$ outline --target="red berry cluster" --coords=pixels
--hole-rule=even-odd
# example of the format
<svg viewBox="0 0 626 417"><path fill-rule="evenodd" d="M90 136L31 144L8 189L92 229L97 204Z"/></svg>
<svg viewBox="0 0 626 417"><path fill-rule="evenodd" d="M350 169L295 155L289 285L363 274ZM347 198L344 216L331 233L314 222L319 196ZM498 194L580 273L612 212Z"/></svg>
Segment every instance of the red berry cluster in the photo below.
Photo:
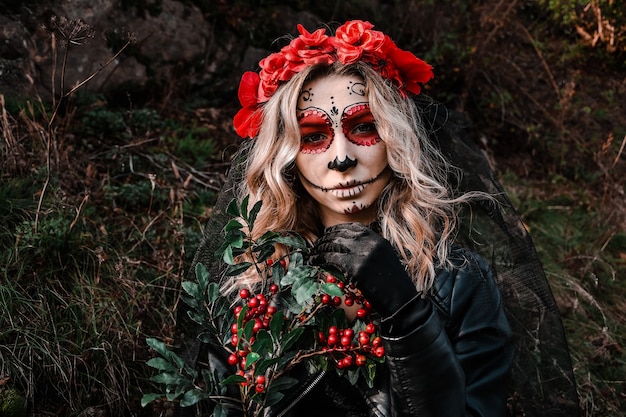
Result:
<svg viewBox="0 0 626 417"><path fill-rule="evenodd" d="M323 294L321 298L322 304L331 305L338 307L343 303L346 307L351 307L356 304L360 304L363 308L358 309L356 313L357 317L361 319L366 319L369 315L371 311L371 305L356 288L352 283L346 285L331 274L326 277L326 282L336 284L342 291L344 295L343 299L337 296L332 297L327 294Z"/></svg>
<svg viewBox="0 0 626 417"><path fill-rule="evenodd" d="M335 359L337 368L342 369L351 367L352 365L361 366L365 365L367 361L365 354L372 354L379 358L383 357L385 353L381 338L375 335L376 327L370 322L366 326L364 331L359 331L356 335L352 328L348 328L340 329L336 326L330 326L326 333L321 331L318 334L319 341L323 345L322 349L327 352Z"/></svg>
<svg viewBox="0 0 626 417"><path fill-rule="evenodd" d="M278 309L271 302L273 297L278 291L278 285L272 283L269 288L269 297L262 293L257 294L253 294L246 288L240 290L239 295L247 306L247 309L241 324L245 326L250 320L254 320L253 335L257 334L259 330L268 328L271 319ZM236 349L228 358L228 363L238 367L237 374L244 377L247 381L242 384L247 385L252 382L253 373L251 370L247 371L246 360L247 356L250 351L250 346L255 342L255 336L252 336L247 342L245 346L239 343L238 332L238 324L235 322L231 324L231 345ZM266 385L265 377L259 374L254 381L256 392L260 393L264 392ZM243 310L243 305L237 305L234 309L235 318L238 320Z"/></svg>
<svg viewBox="0 0 626 417"><path fill-rule="evenodd" d="M372 354L380 359L385 353L380 337L376 336L376 327L370 320L366 325L364 330L356 334L352 328L339 329L335 326L330 326L326 333L319 331L318 337L324 351L332 353L336 361L336 366L340 369L350 368L352 365L363 366L367 361L365 354ZM346 285L331 274L326 277L326 282L336 284L344 294L343 299L338 296L331 297L327 294L322 295L321 300L322 304L338 307L343 303L346 307L351 307L356 304L363 306L357 310L356 315L360 320L368 320L371 312L371 306L353 284ZM342 356L337 359L336 354Z"/></svg>
<svg viewBox="0 0 626 417"><path fill-rule="evenodd" d="M335 364L338 369L346 369L355 366L360 367L366 364L370 355L379 358L384 356L385 352L375 325L370 321L371 306L354 285L344 283L332 275L327 275L325 279L327 283L334 284L341 290L342 296L323 294L319 297L317 302L321 303L321 307L339 308L343 303L346 307L357 309L356 315L361 321L356 327L363 330L357 331L350 327L340 329L335 325L331 325L327 330L318 332L318 341L321 347L321 353L335 360ZM254 294L248 289L244 288L239 291L239 296L243 303L236 305L233 310L236 321L231 324L231 338L230 342L233 347L233 351L228 358L228 363L237 367L237 374L245 378L241 385L253 388L256 393L263 393L267 388L268 380L262 375L254 376L254 369L246 365L246 360L255 341L256 334L262 329L268 329L271 320L277 309L272 301L279 288L277 284L271 284L267 295L262 292ZM240 322L242 327L247 325L251 320L254 324L251 337L247 340L239 340L238 333ZM272 266L274 261L268 258L267 265ZM307 317L303 314L300 321L306 321ZM242 313L246 316L240 317Z"/></svg>

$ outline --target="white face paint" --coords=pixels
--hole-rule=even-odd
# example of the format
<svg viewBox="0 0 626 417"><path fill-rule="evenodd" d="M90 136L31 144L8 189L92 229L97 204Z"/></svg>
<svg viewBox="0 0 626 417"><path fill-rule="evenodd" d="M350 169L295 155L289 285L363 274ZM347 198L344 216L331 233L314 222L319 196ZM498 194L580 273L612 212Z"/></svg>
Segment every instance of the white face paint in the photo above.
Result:
<svg viewBox="0 0 626 417"><path fill-rule="evenodd" d="M370 110L363 80L356 76L329 76L305 84L299 98L297 113L301 137L301 149L295 161L299 176L305 189L319 205L322 223L326 226L348 222L357 222L368 223L376 219L376 201L391 178L391 172L388 166L385 144L378 134L373 116Z"/></svg>

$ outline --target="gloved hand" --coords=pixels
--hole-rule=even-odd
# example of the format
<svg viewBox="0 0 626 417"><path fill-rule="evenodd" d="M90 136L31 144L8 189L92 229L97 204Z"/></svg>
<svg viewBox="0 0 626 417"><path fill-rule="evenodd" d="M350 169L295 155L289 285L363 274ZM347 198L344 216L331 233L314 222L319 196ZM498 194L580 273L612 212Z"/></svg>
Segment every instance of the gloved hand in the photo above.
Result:
<svg viewBox="0 0 626 417"><path fill-rule="evenodd" d="M352 281L383 319L390 318L401 308L415 300L419 305L415 307L426 312L429 306L427 301L420 298L413 282L405 270L389 241L367 227L359 223L345 223L326 228L323 234L313 246L310 264L328 268L334 268L343 273L347 280Z"/></svg>

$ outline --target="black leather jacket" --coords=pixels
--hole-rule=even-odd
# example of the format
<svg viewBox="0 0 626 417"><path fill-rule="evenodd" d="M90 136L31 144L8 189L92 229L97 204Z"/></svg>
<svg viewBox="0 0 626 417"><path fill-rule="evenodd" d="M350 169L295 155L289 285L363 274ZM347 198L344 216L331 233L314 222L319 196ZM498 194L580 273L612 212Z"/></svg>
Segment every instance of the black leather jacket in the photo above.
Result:
<svg viewBox="0 0 626 417"><path fill-rule="evenodd" d="M465 249L453 248L450 255L451 267L439 270L432 290L428 295L433 307L427 320L413 318L410 303L396 315L395 323L385 323L380 327L386 354L386 362L380 366L372 389L364 383L353 386L332 371L300 378L300 383L290 391L280 403L264 410L267 417L340 416L344 417L361 416L432 416L445 417L468 416L496 417L505 416L509 377L514 351L511 330L501 307L499 290L487 263L477 255Z"/></svg>

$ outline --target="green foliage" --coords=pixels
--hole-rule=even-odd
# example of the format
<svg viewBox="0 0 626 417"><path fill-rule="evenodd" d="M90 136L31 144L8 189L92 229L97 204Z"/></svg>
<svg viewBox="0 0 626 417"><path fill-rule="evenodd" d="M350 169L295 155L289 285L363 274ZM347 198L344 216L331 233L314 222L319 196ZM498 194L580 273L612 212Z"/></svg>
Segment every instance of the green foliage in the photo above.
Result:
<svg viewBox="0 0 626 417"><path fill-rule="evenodd" d="M172 149L172 153L186 163L196 168L200 168L215 157L216 153L215 143L208 134L209 130L205 127L199 126L184 126L171 122L164 139L166 145Z"/></svg>
<svg viewBox="0 0 626 417"><path fill-rule="evenodd" d="M82 133L97 138L115 138L119 139L123 138L126 132L126 125L123 116L118 112L110 110L105 107L92 110L86 113L81 120L82 126Z"/></svg>
<svg viewBox="0 0 626 417"><path fill-rule="evenodd" d="M13 388L4 388L0 387L0 416L5 417L27 417L26 408L26 400L20 392Z"/></svg>
<svg viewBox="0 0 626 417"><path fill-rule="evenodd" d="M152 132L163 127L164 123L156 110L148 108L142 108L129 112L127 124L135 134L144 134L148 132Z"/></svg>
<svg viewBox="0 0 626 417"><path fill-rule="evenodd" d="M203 204L212 202L210 193L203 193L202 201L194 201L194 193L187 194L173 172L149 168L152 161L141 152L129 152L123 148L106 148L89 136L80 134L73 139L74 152L68 160L73 165L51 170L46 193L38 207L38 199L47 176L45 168L22 172L0 183L0 283L0 355L3 371L2 377L9 376L16 386L21 386L38 413L46 407L64 407L74 416L87 409L107 411L114 415L126 415L132 406L133 397L140 388L130 381L144 381L145 367L139 362L147 353L147 347L137 347L135 340L147 330L152 335L157 328L166 335L173 332L171 313L164 307L174 305L183 269L184 235L201 235L199 223L183 225L184 204L203 212ZM76 112L77 120L85 120L94 134L101 130L98 123L120 122L114 131L141 134L160 127L160 117L150 110L127 113L111 111ZM18 156L34 166L42 166L40 138L36 137L31 142L24 142L23 153ZM91 152L97 148L97 160L80 152ZM153 183L148 175L152 171L160 174ZM134 158L133 171L127 170L129 158ZM98 171L100 164L109 164L110 170ZM161 314L151 312L157 305ZM67 148L59 147L59 152L66 153ZM119 171L115 161L122 161Z"/></svg>
<svg viewBox="0 0 626 417"><path fill-rule="evenodd" d="M195 281L186 281L181 284L185 294L182 299L189 307L188 316L203 329L197 338L219 350L223 349L225 355L236 358L239 370L213 373L190 368L162 342L149 338L148 343L160 356L150 359L146 364L159 372L151 380L165 386L164 394L145 394L142 401L144 405L165 397L167 401L178 400L182 406L193 405L202 400L212 400L221 409L234 407L243 411L245 415L257 415L260 410L279 401L297 381L287 375L287 371L300 362L304 362L311 373L327 369L334 356L350 356L356 352L367 356L367 364L337 370L353 383L363 377L371 386L380 356L372 354L367 345L352 346L344 345L323 349L317 334L321 331L326 332L332 326L349 327L353 333L363 332L366 324L360 318L349 324L343 311L321 302L322 295L341 297L344 293L333 279L329 282L323 278L328 274L318 268L305 264L303 255L309 251L305 239L294 233L267 232L257 239L253 239L254 224L261 207L260 200L250 208L247 196L242 202L231 201L226 210L232 218L224 227L224 240L216 252L217 261L223 261L225 277L250 273L258 275L260 281L253 289L256 294L241 296L243 303L231 310L232 301L222 294L217 283L212 281L208 271L202 263L196 264ZM239 395L225 394L228 386L237 386ZM265 302L270 306L258 311L252 302ZM284 310L270 311L270 307L277 306L285 306ZM258 383L258 377L267 382Z"/></svg>

